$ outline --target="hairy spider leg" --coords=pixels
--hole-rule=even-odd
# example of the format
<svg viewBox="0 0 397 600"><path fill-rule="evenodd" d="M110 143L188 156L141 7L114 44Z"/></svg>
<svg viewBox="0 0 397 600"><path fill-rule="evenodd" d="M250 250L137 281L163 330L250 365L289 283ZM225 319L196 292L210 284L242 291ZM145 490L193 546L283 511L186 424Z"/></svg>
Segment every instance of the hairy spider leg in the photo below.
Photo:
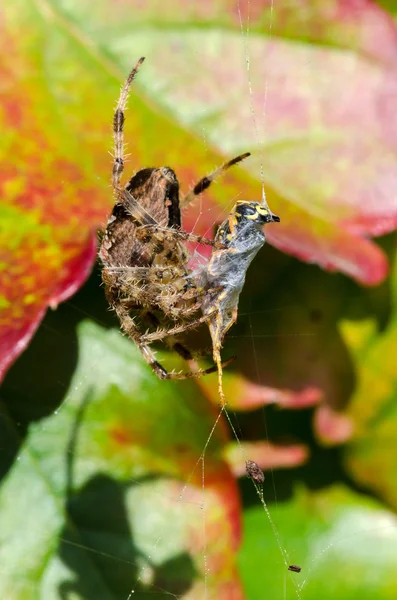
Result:
<svg viewBox="0 0 397 600"><path fill-rule="evenodd" d="M167 336L164 341L169 348L174 351L188 363L193 373L200 371L196 359L197 356L208 356L209 351L203 352L192 352L189 348L182 344L172 336ZM161 324L153 312L148 311L145 315L149 318L153 325L159 327ZM229 358L222 363L222 366L225 367L236 358L234 356ZM218 367L215 365L206 370L206 374L212 373L217 371Z"/></svg>
<svg viewBox="0 0 397 600"><path fill-rule="evenodd" d="M171 336L169 338L165 338L165 341L168 347L178 353L182 358L188 362L193 361L195 362L192 354L190 350L185 346ZM148 310L143 314L143 318L149 320L154 327L159 328L162 324L154 313Z"/></svg>
<svg viewBox="0 0 397 600"><path fill-rule="evenodd" d="M163 339L168 336L173 336L184 332L190 329L193 329L197 327L201 324L209 321L211 317L216 311L216 307L213 310L207 313L188 323L184 323L171 328L166 330L162 330L147 334L142 335L141 338L144 343L151 343ZM209 292L207 289L207 295Z"/></svg>
<svg viewBox="0 0 397 600"><path fill-rule="evenodd" d="M123 129L125 117L124 116L124 112L131 84L145 58L141 57L130 73L126 81L121 90L115 113L114 114L113 124L114 146L114 159L112 171L112 184L114 189L117 190L120 185L120 180L124 167L124 146Z"/></svg>
<svg viewBox="0 0 397 600"><path fill-rule="evenodd" d="M182 241L186 241L199 244L207 245L218 248L224 248L225 246L214 240L200 236L178 229L161 227L157 225L145 225L140 227L136 234L138 238L143 237L149 233L153 237L157 237L161 242L165 239L172 239L173 237Z"/></svg>
<svg viewBox="0 0 397 600"><path fill-rule="evenodd" d="M247 152L236 157L230 160L209 174L203 177L182 199L180 205L182 209L187 207L195 198L209 187L213 181L223 174L227 169L236 164L237 164L249 156L251 154Z"/></svg>
<svg viewBox="0 0 397 600"><path fill-rule="evenodd" d="M224 245L214 240L193 234L177 228L169 228L161 227L153 218L126 189L117 190L117 195L130 216L139 227L136 232L137 239L150 235L151 239L155 238L159 241L169 240L172 239L206 245L220 249L224 248Z"/></svg>
<svg viewBox="0 0 397 600"><path fill-rule="evenodd" d="M183 373L169 372L156 360L154 353L146 343L142 342L143 338L140 333L134 322L134 319L129 315L129 310L119 304L113 305L122 327L127 336L135 343L147 363L160 379L178 380L183 379L198 378L206 374L214 373L217 369L215 365L207 369L201 369L196 371L184 372ZM225 362L230 362L231 360Z"/></svg>

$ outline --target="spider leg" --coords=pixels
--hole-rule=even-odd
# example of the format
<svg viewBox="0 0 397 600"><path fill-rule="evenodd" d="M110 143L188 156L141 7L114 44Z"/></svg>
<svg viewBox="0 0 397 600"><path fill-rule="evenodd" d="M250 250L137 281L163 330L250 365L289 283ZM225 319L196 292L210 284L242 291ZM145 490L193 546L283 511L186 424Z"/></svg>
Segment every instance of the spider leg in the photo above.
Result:
<svg viewBox="0 0 397 600"><path fill-rule="evenodd" d="M165 371L161 365L156 361L155 356L151 349L146 344L142 343L142 337L136 325L134 320L129 313L129 309L120 304L115 303L113 307L120 321L121 326L126 335L134 342L141 352L145 360L148 364L156 373L161 378L163 378L163 371Z"/></svg>
<svg viewBox="0 0 397 600"><path fill-rule="evenodd" d="M222 286L218 286L216 287L207 289L202 287L198 287L192 288L188 290L183 294L182 298L188 300L186 299L191 299L204 297L210 294L213 294L222 291Z"/></svg>
<svg viewBox="0 0 397 600"><path fill-rule="evenodd" d="M193 201L196 196L200 194L210 186L213 181L223 174L223 172L232 166L240 162L251 155L247 152L232 159L225 163L220 167L204 177L182 198L180 203L181 209L185 208Z"/></svg>
<svg viewBox="0 0 397 600"><path fill-rule="evenodd" d="M165 342L170 349L174 351L182 357L187 362L194 362L194 358L190 350L183 345L177 340L176 340L171 337L169 339L165 338ZM153 327L159 328L162 324L154 313L148 310L144 313L143 317L151 323ZM194 370L198 370L197 368Z"/></svg>
<svg viewBox="0 0 397 600"><path fill-rule="evenodd" d="M124 207L133 220L140 226L150 226L154 227L158 226L157 222L131 194L129 191L125 189L118 189L116 190L118 200Z"/></svg>
<svg viewBox="0 0 397 600"><path fill-rule="evenodd" d="M112 185L115 190L119 189L121 175L124 168L124 151L123 128L125 118L124 113L130 87L135 76L144 60L143 56L138 61L134 68L133 68L121 90L113 121L114 147L114 159L112 173Z"/></svg>
<svg viewBox="0 0 397 600"><path fill-rule="evenodd" d="M165 371L166 375L161 378L166 379L176 379L199 378L202 376L216 372L217 372L219 366L215 365L205 369L198 369L197 371L183 372L182 373L170 372ZM225 367L231 363L236 358L233 356L226 360L221 363L221 367Z"/></svg>
<svg viewBox="0 0 397 600"><path fill-rule="evenodd" d="M185 300L196 299L195 303L189 306L181 308L178 306L174 307L161 296L158 301L158 303L165 314L174 319L180 318L182 311L184 319L198 311L202 306L202 300L197 300L210 294L218 292L223 289L220 285L216 288L205 289L193 288L188 290L180 296L177 296L177 300L181 299Z"/></svg>
<svg viewBox="0 0 397 600"><path fill-rule="evenodd" d="M216 371L217 367L214 366L207 369L202 369L195 371L181 373L169 372L157 361L153 352L148 345L142 342L143 337L136 326L134 321L130 316L128 310L120 305L115 305L114 307L122 328L126 334L136 345L141 352L144 358L147 363L160 379L178 380L182 379L197 378ZM230 362L234 358L230 358L226 363Z"/></svg>
<svg viewBox="0 0 397 600"><path fill-rule="evenodd" d="M144 238L150 234L151 238L155 237L160 241L172 240L174 238L181 240L199 244L208 245L212 247L221 248L221 249L227 247L213 240L174 228L165 228L154 224L152 225L144 225L137 230L136 235L139 238Z"/></svg>
<svg viewBox="0 0 397 600"><path fill-rule="evenodd" d="M206 369L199 369L195 357L198 355L203 355L208 356L209 352L193 353L185 346L171 336L165 339L165 342L169 348L183 358L189 365L193 373L209 374L217 371L218 367L215 365ZM147 311L145 316L150 320L153 326L158 327L160 326L160 322L154 314L149 311ZM225 367L235 359L234 355L223 362L221 366Z"/></svg>
<svg viewBox="0 0 397 600"><path fill-rule="evenodd" d="M205 369L200 369L196 371L192 371L179 373L166 371L162 366L157 363L163 371L163 375L158 375L162 379L179 380L184 379L199 378L205 375L213 373L217 371L217 366L213 366ZM224 367L225 366L230 363L234 358L233 357L223 363ZM156 371L157 375L159 373Z"/></svg>
<svg viewBox="0 0 397 600"><path fill-rule="evenodd" d="M171 349L173 350L188 362L192 362L195 366L197 364L194 356L189 349L178 342L172 343ZM218 371L218 367L219 366L215 365L206 369L196 369L192 372L196 373L200 372L203 374L208 374L213 373ZM227 366L236 359L236 356L232 356L222 362L221 364L222 368ZM202 355L208 356L208 353L203 352ZM195 353L196 357L198 355Z"/></svg>
<svg viewBox="0 0 397 600"><path fill-rule="evenodd" d="M169 336L173 336L184 332L188 330L193 329L197 327L201 324L205 322L210 321L211 317L218 311L216 307L205 314L192 321L183 323L174 327L167 329L160 330L142 335L141 340L145 343L151 343L165 338ZM209 293L209 290L206 291Z"/></svg>
<svg viewBox="0 0 397 600"><path fill-rule="evenodd" d="M130 273L131 275L135 275L140 278L146 277L149 272L150 267L144 267L132 266L126 265L128 266L106 266L105 269L108 273L126 274ZM158 269L165 269L165 267L160 267L159 265Z"/></svg>
<svg viewBox="0 0 397 600"><path fill-rule="evenodd" d="M107 266L103 268L107 271L105 272L128 276L129 275L131 279L136 279L140 281L145 280L150 280L152 273L157 277L160 281L163 273L165 277L171 273L174 273L176 268L175 265L158 265L151 265L143 267L126 265L127 266Z"/></svg>
<svg viewBox="0 0 397 600"><path fill-rule="evenodd" d="M209 316L208 314L197 318L193 321L186 323L181 324L166 330L159 330L155 332L142 335L142 341L145 343L151 343L165 338L166 337L176 335L184 332L190 329L192 329L205 322L208 321Z"/></svg>

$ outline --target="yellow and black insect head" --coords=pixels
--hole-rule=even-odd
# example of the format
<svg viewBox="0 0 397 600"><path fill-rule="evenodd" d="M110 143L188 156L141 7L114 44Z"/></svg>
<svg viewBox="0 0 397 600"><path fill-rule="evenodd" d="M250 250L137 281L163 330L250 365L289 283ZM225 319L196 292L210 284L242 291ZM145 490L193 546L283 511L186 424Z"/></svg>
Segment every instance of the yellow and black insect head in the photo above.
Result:
<svg viewBox="0 0 397 600"><path fill-rule="evenodd" d="M235 217L237 221L241 221L246 220L255 221L259 225L271 222L280 222L280 218L272 213L265 205L257 202L247 201L237 201L235 209Z"/></svg>

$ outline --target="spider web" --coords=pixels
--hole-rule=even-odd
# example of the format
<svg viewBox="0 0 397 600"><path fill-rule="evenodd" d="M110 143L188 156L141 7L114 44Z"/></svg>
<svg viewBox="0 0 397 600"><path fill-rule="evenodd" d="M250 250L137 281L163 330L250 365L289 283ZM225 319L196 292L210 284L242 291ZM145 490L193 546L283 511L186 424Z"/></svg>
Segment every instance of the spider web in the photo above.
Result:
<svg viewBox="0 0 397 600"><path fill-rule="evenodd" d="M279 589L279 598L305 598L303 594L310 581L310 576L318 563L322 563L333 551L342 551L349 548L351 539L355 548L359 545L362 538L373 533L363 522L357 522L355 533L346 536L341 526L333 540L327 539L313 550L311 561L302 566L303 572L299 575L288 571L288 566L292 563L301 563L299 554L289 552L290 541L279 533L279 528L273 513L278 514L276 475L272 470L270 476L272 483L274 501L268 506L261 486L252 482L265 518L262 522L264 538L269 535L268 523L278 548L280 559L284 567L284 577ZM226 419L235 438L244 462L252 457L243 449L244 427L239 422L239 418L226 407L218 410L200 455L193 470L185 483L177 485L178 493L168 499L175 509L174 519L176 523L178 512L187 513L192 510L202 522L202 571L204 575L201 596L202 600L210 600L208 581L211 566L208 561L207 523L210 517L206 502L208 487L206 480L206 452L215 432L222 420ZM94 545L80 544L68 538L62 538L66 544L80 547L89 553L101 554L105 558L119 566L123 563L136 569L135 581L128 594L124 596L125 600L140 597L155 597L155 591L160 597L167 596L182 598L184 594L175 594L152 579L155 562L158 558L165 536L151 531L147 538L145 556L138 557L137 561L123 560L109 548L105 546L102 552L98 551ZM241 0L237 3L241 29L242 49L247 67L247 91L260 161L260 178L263 190L265 190L265 178L263 162L263 139L266 134L266 119L267 85L262 115L256 112L253 104L254 84L251 79L250 70L250 1ZM258 384L260 380L261 358L256 346L257 338L254 332L255 311L240 312L240 319L248 319L253 356ZM70 459L67 465L70 484L75 485L72 461L81 431L77 428L71 432L68 454ZM58 416L66 409L71 396L77 393L84 383L82 379L78 381L53 413ZM201 501L192 491L191 481L197 469L201 474ZM378 534L384 532L395 536L396 524L385 519L384 526L379 525L374 531ZM138 480L130 478L130 482L135 484L142 492L142 501L143 505L147 490L145 484ZM156 494L160 500L164 493L160 485L149 493L154 497L154 507L157 503ZM200 207L197 225L205 212L205 199L199 198ZM101 366L99 361L94 360L91 365L93 372L99 371ZM272 3L269 22L269 36L272 32L273 4ZM266 412L262 411L266 439L270 438L267 433ZM67 304L73 310L82 311L73 300ZM63 332L55 328L52 332L54 336L62 336ZM227 338L231 340L239 336L232 331ZM87 317L96 319L94 312L87 311ZM220 222L222 215L218 214L214 217L214 222ZM231 198L226 211L233 205L236 198ZM45 432L46 425L39 424L39 429ZM42 326L48 330L52 327L47 323ZM59 381L60 387L65 387L65 381ZM81 410L81 419L84 412L84 401ZM240 8L244 6L244 18ZM163 524L159 521L159 530ZM300 335L307 335L306 331Z"/></svg>
<svg viewBox="0 0 397 600"><path fill-rule="evenodd" d="M338 552L347 553L349 548L354 548L368 537L377 539L384 535L386 540L395 536L396 526L387 514L383 514L376 529L368 526L365 511L361 519L356 521L348 536L344 528L345 524L343 519L332 536L325 536L322 543L317 538L310 561L301 562L299 552L293 552L293 562L302 565L303 572L299 575L288 572L286 567L290 562L287 549L291 543L285 536L281 537L278 531L278 510L274 503L268 508L265 502L261 486L255 486L259 499L259 505L263 507L265 514L263 519L257 519L257 525L265 541L272 534L276 541L285 572L284 579L280 584L280 598L306 597L302 594L310 582L310 574L331 556ZM156 591L161 598L165 595L181 599L185 594L177 594L153 580L154 565L161 559L164 541L168 547L169 530L165 528L160 514L156 514L156 509L162 506L164 491L160 485L148 487L146 483L129 477L129 483L135 485L138 490L138 497L144 510L152 510L159 525L147 533L142 556L139 560L122 559L118 550L105 543L99 545L102 549L98 551L98 543L81 543L61 534L60 540L66 546L73 546L104 559L110 564L131 568L137 571L129 593L119 597L154 597ZM237 439L243 438L242 428L235 424L235 415L229 415L222 408L215 419L205 445L195 467L201 474L201 500L190 485L193 472L184 484L179 483L174 486L174 495L167 489L169 504L175 509L172 516L175 526L180 517L189 514L202 521L202 568L210 574L211 565L208 561L208 548L206 539L207 521L211 516L211 508L206 506L208 499L206 477L206 451L215 430L223 417L229 418ZM79 446L85 424L84 417L84 390L82 390L80 416L77 415L75 431L66 431L66 437L70 441L67 448L69 475L73 489L77 489L82 485L81 474L73 473L76 447ZM78 376L62 404L55 412L57 421L69 409L75 395L79 396L79 389L84 387L85 381ZM93 350L88 366L95 374L102 368L97 355ZM51 427L40 422L37 427L39 433L53 434ZM45 329L55 337L62 337L62 332L45 323ZM199 597L204 598L210 597L205 588L207 574L204 579L204 587ZM291 577L300 577L300 585L291 583ZM72 301L68 306L76 311L82 310ZM22 452L19 459L27 463L27 457ZM244 460L251 457L242 450ZM271 524L270 532L266 524L266 519ZM173 531L172 535L178 537L177 531ZM310 540L313 533L307 533ZM65 570L65 577L70 573ZM85 453L82 448L80 455ZM83 479L88 476L85 472Z"/></svg>

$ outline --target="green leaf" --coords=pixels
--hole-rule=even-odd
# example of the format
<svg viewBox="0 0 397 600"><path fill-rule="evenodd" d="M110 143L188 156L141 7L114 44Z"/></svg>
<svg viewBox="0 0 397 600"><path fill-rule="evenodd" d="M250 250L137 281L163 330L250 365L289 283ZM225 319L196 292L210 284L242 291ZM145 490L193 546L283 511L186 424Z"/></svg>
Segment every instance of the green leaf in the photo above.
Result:
<svg viewBox="0 0 397 600"><path fill-rule="evenodd" d="M306 600L335 600L335 598L373 600L385 600L395 598L397 591L397 583L395 575L395 558L397 550L397 526L395 516L376 502L358 494L341 485L336 485L319 491L312 491L298 486L292 498L270 506L271 514L280 536L280 543L288 555L289 561L285 564L278 544L263 508L256 506L244 512L244 539L239 558L240 568L247 600L259 600L265 596L271 598L285 597ZM301 567L301 573L288 572L288 564L295 564Z"/></svg>
<svg viewBox="0 0 397 600"><path fill-rule="evenodd" d="M389 283L378 290L377 299L384 298L383 302L388 308L383 320L368 319L358 323L347 321L342 322L341 330L354 358L357 382L347 413L354 424L355 435L346 449L345 456L347 469L360 485L372 490L388 504L397 509L397 456L394 448L397 437L397 374L395 366L395 358L397 354L397 313L396 309L397 291L397 270L395 264Z"/></svg>
<svg viewBox="0 0 397 600"><path fill-rule="evenodd" d="M198 388L188 381L180 385L159 381L147 368L136 349L116 331L105 331L89 321L79 326L79 363L64 402L54 414L32 425L12 469L5 478L0 493L0 596L9 600L32 598L88 598L114 599L127 596L131 592L153 592L156 599L166 592L191 598L202 598L204 586L211 597L228 598L227 591L231 585L237 590L240 586L235 563L235 554L240 535L239 503L235 481L221 453L228 438L221 421L206 445L218 411L198 393ZM201 457L205 447L205 468L203 475Z"/></svg>

